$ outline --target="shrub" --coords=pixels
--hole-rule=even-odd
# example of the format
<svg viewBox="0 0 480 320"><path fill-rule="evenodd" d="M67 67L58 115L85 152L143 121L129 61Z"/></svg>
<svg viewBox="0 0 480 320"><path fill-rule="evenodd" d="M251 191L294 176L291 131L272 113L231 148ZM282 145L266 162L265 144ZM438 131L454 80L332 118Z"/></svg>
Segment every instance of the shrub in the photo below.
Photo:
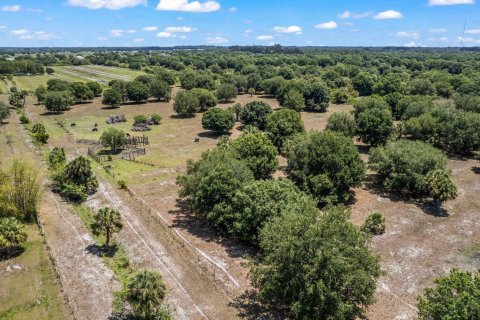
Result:
<svg viewBox="0 0 480 320"><path fill-rule="evenodd" d="M328 87L324 83L317 81L309 82L306 86L305 91L303 92L305 100L305 110L310 111L314 111L325 112L328 107L330 99Z"/></svg>
<svg viewBox="0 0 480 320"><path fill-rule="evenodd" d="M32 135L35 141L36 142L40 144L45 144L47 143L49 138L49 134L48 134L44 132L42 133L35 133Z"/></svg>
<svg viewBox="0 0 480 320"><path fill-rule="evenodd" d="M257 127L261 130L264 130L269 115L273 112L271 106L264 102L260 101L255 101L246 104L240 113L240 118L241 122L245 125L251 125Z"/></svg>
<svg viewBox="0 0 480 320"><path fill-rule="evenodd" d="M27 234L25 230L24 226L20 221L13 217L8 217L6 218L0 218L0 256L6 256L12 253L20 247L26 242L27 238Z"/></svg>
<svg viewBox="0 0 480 320"><path fill-rule="evenodd" d="M294 110L299 112L305 109L305 100L303 94L299 91L295 89L292 89L287 92L283 98L283 101L282 106L286 108Z"/></svg>
<svg viewBox="0 0 480 320"><path fill-rule="evenodd" d="M141 124L146 124L148 120L146 116L144 115L138 115L134 116L134 125Z"/></svg>
<svg viewBox="0 0 480 320"><path fill-rule="evenodd" d="M62 196L70 201L75 202L79 202L77 203L83 202L87 199L88 195L85 186L76 184L74 183L64 183L61 188L60 193Z"/></svg>
<svg viewBox="0 0 480 320"><path fill-rule="evenodd" d="M356 133L363 142L373 146L384 145L392 134L394 130L392 115L390 110L384 109L372 108L364 111L359 114L356 120Z"/></svg>
<svg viewBox="0 0 480 320"><path fill-rule="evenodd" d="M156 114L153 114L151 117L151 121L152 121L154 125L158 125L160 124L162 119L160 115Z"/></svg>
<svg viewBox="0 0 480 320"><path fill-rule="evenodd" d="M380 213L376 212L374 212L368 216L364 224L362 225L361 230L366 233L368 234L375 235L381 235L385 233L386 225L385 217Z"/></svg>
<svg viewBox="0 0 480 320"><path fill-rule="evenodd" d="M107 105L112 108L115 108L121 105L123 101L123 97L122 93L118 90L114 88L110 88L112 89L107 89L103 94L102 104Z"/></svg>
<svg viewBox="0 0 480 320"><path fill-rule="evenodd" d="M225 83L220 85L218 89L216 94L218 99L221 101L227 102L237 97L238 92L236 87L232 84Z"/></svg>
<svg viewBox="0 0 480 320"><path fill-rule="evenodd" d="M10 116L10 110L8 106L2 102L0 102L0 125L1 123L1 122Z"/></svg>
<svg viewBox="0 0 480 320"><path fill-rule="evenodd" d="M218 102L217 99L214 94L210 91L206 89L196 88L193 89L189 91L194 94L198 99L199 101L200 111L205 111L216 106Z"/></svg>
<svg viewBox="0 0 480 320"><path fill-rule="evenodd" d="M289 147L286 151L288 162L286 171L291 179L302 189L310 193L322 204L335 203L345 201L349 198L349 188L359 185L363 178L365 171L365 165L361 159L358 151L350 138L336 132L326 131L321 133L314 131L304 135L299 135L292 139Z"/></svg>
<svg viewBox="0 0 480 320"><path fill-rule="evenodd" d="M121 190L122 189L126 189L127 185L125 180L118 180L117 182Z"/></svg>
<svg viewBox="0 0 480 320"><path fill-rule="evenodd" d="M122 148L125 143L126 139L126 137L125 132L119 129L113 128L107 128L102 134L99 140L103 147L109 147L114 152L120 148Z"/></svg>
<svg viewBox="0 0 480 320"><path fill-rule="evenodd" d="M233 114L229 111L218 108L212 108L205 113L202 118L202 125L204 129L209 130L215 131L221 133L226 132L232 129L235 123Z"/></svg>
<svg viewBox="0 0 480 320"><path fill-rule="evenodd" d="M425 194L427 189L427 184L426 177L428 173L434 170L445 168L447 161L446 157L439 150L424 142L418 141L399 140L388 144L384 147L375 148L371 151L370 164L371 169L378 172L383 180L383 184L386 189L399 192L407 192L415 194Z"/></svg>
<svg viewBox="0 0 480 320"><path fill-rule="evenodd" d="M339 88L341 89L336 89L332 90L331 97L331 102L337 104L343 104L347 103L350 96L347 89L343 88Z"/></svg>
<svg viewBox="0 0 480 320"><path fill-rule="evenodd" d="M21 124L26 124L30 123L30 119L24 114L21 114L20 118L19 119Z"/></svg>
<svg viewBox="0 0 480 320"><path fill-rule="evenodd" d="M177 93L174 99L175 101L173 105L173 108L176 113L182 116L188 117L192 117L194 114L200 110L200 102L197 96L191 92L187 91L181 91Z"/></svg>
<svg viewBox="0 0 480 320"><path fill-rule="evenodd" d="M73 103L73 97L69 91L52 91L45 94L44 104L47 110L51 112L56 113L67 110Z"/></svg>

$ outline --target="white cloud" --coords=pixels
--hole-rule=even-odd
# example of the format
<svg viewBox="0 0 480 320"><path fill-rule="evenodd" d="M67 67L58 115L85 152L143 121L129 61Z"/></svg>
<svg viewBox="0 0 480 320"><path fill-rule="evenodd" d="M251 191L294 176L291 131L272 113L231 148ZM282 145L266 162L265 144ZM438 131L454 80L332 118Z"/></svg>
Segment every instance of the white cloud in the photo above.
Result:
<svg viewBox="0 0 480 320"><path fill-rule="evenodd" d="M138 42L144 42L144 39L142 38L136 38L138 39L134 39L134 42L140 43Z"/></svg>
<svg viewBox="0 0 480 320"><path fill-rule="evenodd" d="M249 34L253 32L253 30L252 29L248 29L244 31L246 32L244 33Z"/></svg>
<svg viewBox="0 0 480 320"><path fill-rule="evenodd" d="M474 4L475 2L475 0L429 0L429 5L432 6L442 6L459 5Z"/></svg>
<svg viewBox="0 0 480 320"><path fill-rule="evenodd" d="M334 21L330 21L330 22L321 23L314 26L315 28L320 29L334 29L338 27L338 24L335 22Z"/></svg>
<svg viewBox="0 0 480 320"><path fill-rule="evenodd" d="M25 34L18 37L18 39L27 40L50 40L54 38L57 38L52 34L50 34L44 31L37 31L37 32Z"/></svg>
<svg viewBox="0 0 480 320"><path fill-rule="evenodd" d="M480 29L469 29L464 31L466 32L464 33L469 34L480 34Z"/></svg>
<svg viewBox="0 0 480 320"><path fill-rule="evenodd" d="M229 41L229 40L222 36L217 36L213 37L209 37L205 39L206 43L211 44L219 44L228 43Z"/></svg>
<svg viewBox="0 0 480 320"><path fill-rule="evenodd" d="M480 40L475 39L470 37L457 37L457 40L460 42L472 44L480 44Z"/></svg>
<svg viewBox="0 0 480 320"><path fill-rule="evenodd" d="M420 32L418 31L401 31L396 33L396 36L399 37L409 38L418 39L420 38Z"/></svg>
<svg viewBox="0 0 480 320"><path fill-rule="evenodd" d="M260 35L259 37L258 35L256 39L259 40L265 41L268 40L272 40L273 38L273 36L269 35Z"/></svg>
<svg viewBox="0 0 480 320"><path fill-rule="evenodd" d="M376 20L395 19L399 19L403 18L403 14L401 12L393 10L386 10L388 11L384 11L377 14L373 17Z"/></svg>
<svg viewBox="0 0 480 320"><path fill-rule="evenodd" d="M449 42L449 39L446 37L442 37L437 39L439 40L437 41L444 42Z"/></svg>
<svg viewBox="0 0 480 320"><path fill-rule="evenodd" d="M218 11L221 7L218 2L212 0L208 0L203 2L198 1L180 0L160 0L159 4L157 5L156 10L167 11L173 11L196 12L201 12L199 13Z"/></svg>
<svg viewBox="0 0 480 320"><path fill-rule="evenodd" d="M302 28L298 26L292 26L284 27L276 26L275 28L274 26L274 31L278 33L282 33L297 34L297 35L302 34Z"/></svg>
<svg viewBox="0 0 480 320"><path fill-rule="evenodd" d="M7 27L4 25L0 25L0 29L5 29Z"/></svg>
<svg viewBox="0 0 480 320"><path fill-rule="evenodd" d="M108 37L99 36L95 38L98 40L101 41L107 41L108 39Z"/></svg>
<svg viewBox="0 0 480 320"><path fill-rule="evenodd" d="M132 29L125 31L130 34L132 34L136 33L136 30Z"/></svg>
<svg viewBox="0 0 480 320"><path fill-rule="evenodd" d="M147 0L68 0L68 4L72 6L81 7L85 7L89 9L99 9L103 8L113 10L117 10L125 8L132 7L140 5L147 5Z"/></svg>
<svg viewBox="0 0 480 320"><path fill-rule="evenodd" d="M14 30L10 31L10 35L11 34L15 36L20 36L25 35L29 33L29 30L25 29L17 29L19 30Z"/></svg>
<svg viewBox="0 0 480 320"><path fill-rule="evenodd" d="M143 31L152 32L158 30L158 27L156 26L147 26L149 27L145 27L144 26Z"/></svg>
<svg viewBox="0 0 480 320"><path fill-rule="evenodd" d="M407 47L418 47L419 45L413 41L406 43L402 46Z"/></svg>
<svg viewBox="0 0 480 320"><path fill-rule="evenodd" d="M1 11L10 12L17 12L21 10L21 6L19 5L9 5L11 6L6 5L1 7Z"/></svg>
<svg viewBox="0 0 480 320"><path fill-rule="evenodd" d="M230 10L228 11L232 12L232 13L237 11L237 7L232 7L228 9Z"/></svg>
<svg viewBox="0 0 480 320"><path fill-rule="evenodd" d="M155 36L162 38L166 38L175 37L175 34L168 32L160 32Z"/></svg>
<svg viewBox="0 0 480 320"><path fill-rule="evenodd" d="M111 36L114 37L122 37L124 35L125 31L126 30L118 29L114 29L110 31Z"/></svg>
<svg viewBox="0 0 480 320"><path fill-rule="evenodd" d="M43 13L43 10L36 8L28 8L26 9L28 12L37 13Z"/></svg>
<svg viewBox="0 0 480 320"><path fill-rule="evenodd" d="M444 28L432 28L428 30L431 33L444 33L448 32L448 29Z"/></svg>
<svg viewBox="0 0 480 320"><path fill-rule="evenodd" d="M346 11L341 14L340 14L337 16L341 19L351 19L349 18L355 19L359 19L366 18L372 15L372 12L357 13L348 11Z"/></svg>
<svg viewBox="0 0 480 320"><path fill-rule="evenodd" d="M194 31L196 31L196 28L195 28L184 26L180 27L168 27L163 31L170 33L188 33Z"/></svg>

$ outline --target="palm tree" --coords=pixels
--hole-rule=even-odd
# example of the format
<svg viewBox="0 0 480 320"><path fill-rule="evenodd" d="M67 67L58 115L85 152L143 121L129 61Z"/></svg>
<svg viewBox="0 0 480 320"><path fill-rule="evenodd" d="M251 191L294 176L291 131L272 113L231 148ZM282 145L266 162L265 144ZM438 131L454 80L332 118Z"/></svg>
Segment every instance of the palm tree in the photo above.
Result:
<svg viewBox="0 0 480 320"><path fill-rule="evenodd" d="M146 270L140 270L132 277L126 285L126 293L125 298L132 308L135 314L146 319L152 319L158 309L165 298L167 290L166 286L160 274Z"/></svg>
<svg viewBox="0 0 480 320"><path fill-rule="evenodd" d="M24 229L24 225L14 217L7 218L0 218L0 254L2 251L9 255L12 251L16 249L24 243L27 239L27 234Z"/></svg>
<svg viewBox="0 0 480 320"><path fill-rule="evenodd" d="M99 210L97 214L93 216L93 221L91 225L92 231L95 235L104 235L106 239L105 242L105 247L109 247L111 238L113 233L118 232L122 229L123 225L121 220L121 216L119 212L115 210L108 208L104 208Z"/></svg>
<svg viewBox="0 0 480 320"><path fill-rule="evenodd" d="M83 156L79 156L68 164L65 171L65 179L76 184L80 185L84 185L87 191L91 190L96 188L97 184L96 180L91 167L90 161Z"/></svg>

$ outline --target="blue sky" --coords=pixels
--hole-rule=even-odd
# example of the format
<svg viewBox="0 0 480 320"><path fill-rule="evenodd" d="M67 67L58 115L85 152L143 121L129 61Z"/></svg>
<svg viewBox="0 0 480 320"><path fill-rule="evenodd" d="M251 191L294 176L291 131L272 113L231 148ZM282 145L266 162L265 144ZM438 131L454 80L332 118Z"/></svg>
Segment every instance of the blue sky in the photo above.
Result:
<svg viewBox="0 0 480 320"><path fill-rule="evenodd" d="M216 45L267 45L275 43L284 45L359 46L460 46L465 19L468 23L463 41L465 46L480 46L480 4L473 0L391 0L387 1L369 0L358 1L336 0L198 0L18 0L0 0L0 46L162 46L211 44Z"/></svg>

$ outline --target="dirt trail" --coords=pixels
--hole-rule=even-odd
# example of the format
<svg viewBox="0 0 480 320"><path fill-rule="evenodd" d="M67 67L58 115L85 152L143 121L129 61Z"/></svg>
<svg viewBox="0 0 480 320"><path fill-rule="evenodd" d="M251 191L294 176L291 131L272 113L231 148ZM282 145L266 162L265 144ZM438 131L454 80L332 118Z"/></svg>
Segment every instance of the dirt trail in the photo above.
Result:
<svg viewBox="0 0 480 320"><path fill-rule="evenodd" d="M157 223L147 216L141 213L142 209L137 207L119 194L110 184L100 178L98 192L87 204L94 208L108 205L120 211L125 221L125 227L117 238L125 248L133 263L138 267L156 269L162 274L168 286L168 302L173 308L177 319L237 319L236 310L229 306L230 300L227 295L217 288L199 269L196 261L187 250L178 243L172 240L169 230L162 228L153 228Z"/></svg>
<svg viewBox="0 0 480 320"><path fill-rule="evenodd" d="M43 192L39 210L39 220L42 226L48 248L54 262L56 271L60 278L63 291L76 319L107 319L111 312L114 289L118 289L118 284L114 279L113 274L103 263L101 258L87 252L87 247L94 243L79 217L70 210L68 205L62 202L51 192L46 187ZM12 116L7 124L2 126L2 135L9 135L13 141L8 148L10 155L4 155L4 158L26 157L37 162L40 171L43 172L42 160L38 152L29 141L28 137L18 120L18 116Z"/></svg>

